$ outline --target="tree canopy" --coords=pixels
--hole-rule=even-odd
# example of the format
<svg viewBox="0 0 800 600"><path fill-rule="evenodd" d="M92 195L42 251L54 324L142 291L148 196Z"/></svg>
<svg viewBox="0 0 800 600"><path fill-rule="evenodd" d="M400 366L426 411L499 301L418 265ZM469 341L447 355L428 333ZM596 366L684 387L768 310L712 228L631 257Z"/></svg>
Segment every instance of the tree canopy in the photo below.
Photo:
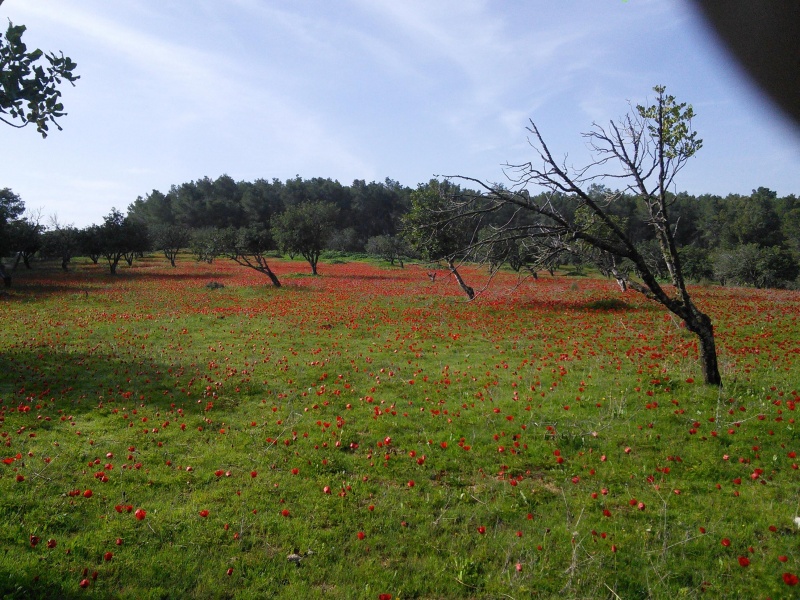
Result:
<svg viewBox="0 0 800 600"><path fill-rule="evenodd" d="M65 115L59 88L63 81L73 84L80 77L73 73L77 66L72 60L61 53L46 53L39 49L29 51L22 39L23 33L27 30L24 25L14 26L10 21L4 37L0 33L0 120L13 127L21 128L33 123L42 137L46 137L51 124L60 130L62 129L56 119Z"/></svg>
<svg viewBox="0 0 800 600"><path fill-rule="evenodd" d="M275 218L272 228L272 235L281 250L294 254L299 254L307 260L312 270L312 274L317 275L317 264L329 238L333 232L339 209L336 205L330 202L314 201L305 201L297 204L288 206L285 211Z"/></svg>

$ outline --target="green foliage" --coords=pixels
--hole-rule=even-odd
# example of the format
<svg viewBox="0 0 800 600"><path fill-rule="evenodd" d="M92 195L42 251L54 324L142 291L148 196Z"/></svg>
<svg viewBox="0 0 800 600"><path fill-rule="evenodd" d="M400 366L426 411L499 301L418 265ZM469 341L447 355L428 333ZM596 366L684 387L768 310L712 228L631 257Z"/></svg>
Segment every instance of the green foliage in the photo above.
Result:
<svg viewBox="0 0 800 600"><path fill-rule="evenodd" d="M17 261L22 259L26 267L30 268L30 259L40 250L42 243L42 234L45 228L33 218L23 218L11 222L5 227L8 238L8 244L13 252L17 254Z"/></svg>
<svg viewBox="0 0 800 600"><path fill-rule="evenodd" d="M190 249L196 260L211 264L219 256L224 252L225 248L229 245L222 230L215 228L202 228L193 230L190 239Z"/></svg>
<svg viewBox="0 0 800 600"><path fill-rule="evenodd" d="M96 237L91 240L97 243L100 254L106 258L111 274L116 274L119 261L124 257L129 266L133 263L134 255L142 253L149 248L149 240L146 225L142 222L124 215L117 208L112 208L109 214L104 217L104 222L95 232Z"/></svg>
<svg viewBox="0 0 800 600"><path fill-rule="evenodd" d="M82 256L89 257L92 262L96 264L102 254L104 242L103 235L103 230L101 226L97 225L92 225L78 231L78 241L79 251Z"/></svg>
<svg viewBox="0 0 800 600"><path fill-rule="evenodd" d="M155 190L128 206L128 216L154 227L161 225L181 226L190 230L231 227L239 229L255 226L273 232L274 221L289 207L315 201L333 203L339 210L324 248L351 253L363 251L369 242L370 252L391 261L393 254L385 240L402 237L407 245L420 244L420 249L409 248L407 252L418 255L445 257L486 262L494 269L504 263L516 271L528 267L553 269L568 261L576 262L575 251L584 253L582 262L608 268L609 254L594 250L582 240L550 245L523 240L525 231L536 232L539 224L552 222L505 206L472 221L478 231L454 222L432 226L432 219L443 220L443 199L456 198L460 203L479 195L446 181L431 181L412 190L389 179L382 183L355 180L349 187L324 178L237 182L224 175L216 179L206 178L174 186L166 193ZM778 198L774 192L761 186L748 196L732 195L725 197L665 193L667 220L680 253L689 257L685 276L691 280L712 279L714 274L707 257L720 248L733 248L747 243L788 248L796 264L800 258L800 205L793 196ZM614 190L593 182L585 189L588 196L603 207L608 217L644 255L645 262L655 269L660 279L668 278L667 266L658 255L662 250L654 234L646 203L640 194L627 190ZM607 242L614 242L613 230L586 206L581 206L569 193L559 192L520 196L538 204L548 204L569 221L574 221L585 232ZM675 138L682 127L688 130L690 124L673 122L676 117L674 100L665 99L666 127L672 127L673 153L681 149ZM511 223L517 229L512 235L497 235L498 227ZM483 245L463 254L458 249L480 239ZM617 260L615 269L633 273L630 262ZM641 119L653 114L657 104L642 111ZM677 109L677 117L689 117L687 106ZM291 257L300 252L285 246ZM657 132L652 122L648 135ZM693 152L699 149L695 138ZM412 208L412 194L417 205Z"/></svg>
<svg viewBox="0 0 800 600"><path fill-rule="evenodd" d="M174 268L175 266L175 260L180 250L188 247L192 237L189 229L183 226L164 223L157 223L150 226L148 233L154 249L161 250L169 261Z"/></svg>
<svg viewBox="0 0 800 600"><path fill-rule="evenodd" d="M0 269L3 257L7 256L12 249L12 242L9 227L18 217L24 213L25 208L24 204L19 195L15 194L10 188L2 188L0 191Z"/></svg>
<svg viewBox="0 0 800 600"><path fill-rule="evenodd" d="M80 235L78 229L72 225L62 226L56 222L54 227L42 234L42 246L40 252L43 257L48 258L56 258L61 260L62 269L66 270L70 261L80 250Z"/></svg>
<svg viewBox="0 0 800 600"><path fill-rule="evenodd" d="M26 45L22 40L22 36L26 29L25 25L15 26L10 21L4 39L0 33L0 115L7 115L10 120L0 116L0 120L13 127L21 128L29 124L34 124L43 138L47 136L49 124L55 125L58 129L62 129L55 119L66 115L60 99L61 93L58 87L64 81L73 84L80 77L73 73L77 65L68 57L62 54L46 53L39 49L29 52Z"/></svg>
<svg viewBox="0 0 800 600"><path fill-rule="evenodd" d="M404 259L409 256L411 251L407 243L402 237L398 236L381 235L369 238L365 247L366 253L379 257L387 261L393 266L396 260L402 268Z"/></svg>
<svg viewBox="0 0 800 600"><path fill-rule="evenodd" d="M674 96L665 94L666 90L665 86L656 86L652 89L658 94L657 103L649 106L636 105L636 110L639 117L648 121L647 130L653 140L657 140L659 145L663 146L665 157L670 160L681 160L692 157L702 146L702 140L697 137L698 133L691 130L691 121L695 115L692 106L685 103L677 103Z"/></svg>
<svg viewBox="0 0 800 600"><path fill-rule="evenodd" d="M724 284L747 285L758 288L785 287L796 279L800 273L800 268L789 252L778 247L761 247L756 244L748 244L729 250L721 250L715 254L713 261L715 278Z"/></svg>
<svg viewBox="0 0 800 600"><path fill-rule="evenodd" d="M280 214L273 219L271 230L272 235L281 251L293 254L299 254L309 262L313 274L317 275L317 265L319 258L335 228L335 223L339 213L338 207L334 203L317 201L306 201L289 206Z"/></svg>
<svg viewBox="0 0 800 600"><path fill-rule="evenodd" d="M710 280L714 277L714 273L711 259L707 250L703 248L693 245L687 245L679 248L679 255L685 277L690 280L697 282L705 280Z"/></svg>
<svg viewBox="0 0 800 600"><path fill-rule="evenodd" d="M368 238L377 235L396 235L401 217L407 210L409 189L390 179L380 183L357 180L350 186L345 186L336 181L319 177L306 180L298 177L282 182L277 179L234 182L228 175L214 179L207 177L173 186L166 194L155 189L129 206L128 214L151 225L162 223L181 225L193 229L234 227L238 229L255 225L269 229L273 225L272 220L287 208L308 202L332 203L339 211L333 225L335 232L329 244L347 251L361 251Z"/></svg>
<svg viewBox="0 0 800 600"><path fill-rule="evenodd" d="M793 254L795 261L800 262L800 202L797 206L786 211L782 216L781 226L782 232L786 241L786 246Z"/></svg>
<svg viewBox="0 0 800 600"><path fill-rule="evenodd" d="M454 260L460 256L464 256L465 249L469 244L472 233L473 222L453 214L452 205L471 193L463 190L457 185L449 181L440 181L433 179L426 184L421 184L411 194L411 207L403 220L403 236L417 253L427 261Z"/></svg>

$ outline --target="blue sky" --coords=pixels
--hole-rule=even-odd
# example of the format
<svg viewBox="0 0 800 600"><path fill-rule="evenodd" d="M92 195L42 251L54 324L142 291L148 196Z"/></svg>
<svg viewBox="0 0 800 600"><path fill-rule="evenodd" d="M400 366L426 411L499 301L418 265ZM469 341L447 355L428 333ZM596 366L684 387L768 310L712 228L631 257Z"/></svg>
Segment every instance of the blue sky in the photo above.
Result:
<svg viewBox="0 0 800 600"><path fill-rule="evenodd" d="M649 0L267 0L6 0L0 8L0 18L28 26L24 39L32 49L61 50L78 63L78 86L65 88L63 127L44 140L32 129L0 128L0 186L13 188L29 208L79 226L100 222L113 206L123 210L139 196L190 180L227 174L237 180L329 177L347 185L355 179L382 181L386 176L412 187L438 174L461 174L492 181L504 181L502 165L532 159L524 127L533 118L555 154L578 166L589 158L580 132L625 114L630 106L652 99L651 86L661 83L680 100L693 104L704 147L677 178L677 191L720 194L745 193L763 185L784 194L800 194L800 133L797 127L777 113L724 53L688 2Z"/></svg>

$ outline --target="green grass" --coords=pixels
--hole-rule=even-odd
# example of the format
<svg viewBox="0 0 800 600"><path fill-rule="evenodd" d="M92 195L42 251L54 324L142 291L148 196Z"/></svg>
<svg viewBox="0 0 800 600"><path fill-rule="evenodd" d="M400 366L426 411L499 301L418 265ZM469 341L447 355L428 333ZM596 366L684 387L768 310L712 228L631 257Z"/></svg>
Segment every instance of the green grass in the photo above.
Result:
<svg viewBox="0 0 800 600"><path fill-rule="evenodd" d="M256 274L225 263L183 263L175 270L155 257L111 276L87 263L66 275L43 267L20 275L2 305L4 327L0 331L0 442L9 464L0 464L0 592L7 598L317 598L502 598L792 597L782 573L799 573L797 435L793 416L797 396L799 293L697 288L697 299L715 320L726 387L721 391L700 385L694 338L658 308L631 293L622 295L606 280L543 277L521 287L500 277L479 301L466 303L444 274L433 284L421 269L382 268L362 263L320 264L320 278L291 276L306 270L301 262L275 262L285 287L275 290ZM293 551L303 556L298 565L286 559ZM220 281L226 287L209 291L208 281Z"/></svg>

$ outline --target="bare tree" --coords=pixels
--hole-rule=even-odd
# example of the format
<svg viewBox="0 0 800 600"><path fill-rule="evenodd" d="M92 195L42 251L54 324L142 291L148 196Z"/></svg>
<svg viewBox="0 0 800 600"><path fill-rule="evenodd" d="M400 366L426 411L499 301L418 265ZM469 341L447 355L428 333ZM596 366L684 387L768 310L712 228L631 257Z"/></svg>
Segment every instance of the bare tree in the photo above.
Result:
<svg viewBox="0 0 800 600"><path fill-rule="evenodd" d="M537 161L506 166L506 174L513 184L510 188L463 176L451 176L478 184L483 191L468 198L455 198L441 211L430 215L429 227L440 228L455 220L469 220L482 230L473 247L492 245L511 247L508 242L515 242L517 255L522 251L533 266L543 266L556 255L570 254L582 256L597 265L603 273L615 277L623 290L630 288L661 304L684 321L687 328L699 338L699 351L705 383L721 386L712 322L710 318L696 307L687 289L675 240L675 230L668 220L675 177L703 144L690 124L694 115L692 107L676 101L663 86L657 86L655 102L649 106L636 105L626 116L605 126L596 124L583 136L595 156L587 166L576 168L554 158L537 125L531 120L529 141L536 153ZM646 215L645 222L655 246L660 250L660 265L654 265L652 254L643 252L626 231L625 224L613 212L614 202L624 194L633 194ZM612 192L596 183L609 180L620 183L623 191ZM545 192L535 197L528 192L529 185L543 188ZM657 274L662 269L671 285L663 285Z"/></svg>

